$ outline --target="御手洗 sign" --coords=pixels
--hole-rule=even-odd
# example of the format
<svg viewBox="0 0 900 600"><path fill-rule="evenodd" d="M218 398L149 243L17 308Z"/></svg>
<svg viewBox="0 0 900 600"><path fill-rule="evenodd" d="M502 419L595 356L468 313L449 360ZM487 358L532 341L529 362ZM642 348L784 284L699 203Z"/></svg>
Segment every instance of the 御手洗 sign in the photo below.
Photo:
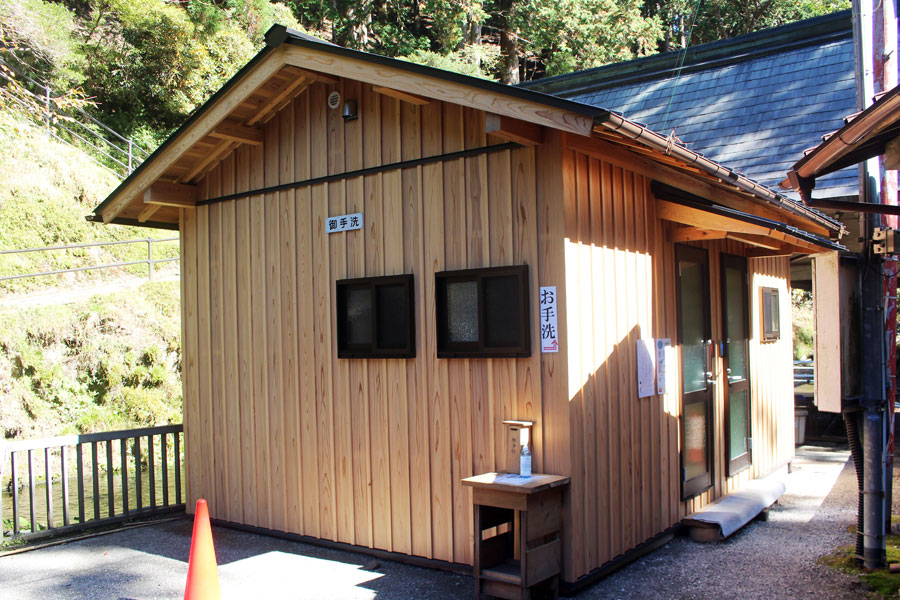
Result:
<svg viewBox="0 0 900 600"><path fill-rule="evenodd" d="M541 350L542 353L554 353L559 351L559 345L557 321L557 297L556 286L541 286L539 293L539 315Z"/></svg>
<svg viewBox="0 0 900 600"><path fill-rule="evenodd" d="M363 213L352 214L330 217L325 218L326 233L333 233L361 229L363 228Z"/></svg>

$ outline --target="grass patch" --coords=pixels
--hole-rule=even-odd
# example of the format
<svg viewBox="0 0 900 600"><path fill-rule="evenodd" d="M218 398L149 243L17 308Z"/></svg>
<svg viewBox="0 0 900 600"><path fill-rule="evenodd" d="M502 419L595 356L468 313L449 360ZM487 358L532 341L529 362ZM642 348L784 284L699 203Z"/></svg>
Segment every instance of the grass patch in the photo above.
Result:
<svg viewBox="0 0 900 600"><path fill-rule="evenodd" d="M838 547L832 552L820 558L818 563L845 573L857 576L871 591L870 597L877 598L897 598L900 593L900 574L891 574L887 568L880 570L870 570L858 565L855 556L855 544ZM892 516L893 530L885 539L887 564L900 563L900 522L900 516ZM856 534L856 527L850 527L851 532Z"/></svg>

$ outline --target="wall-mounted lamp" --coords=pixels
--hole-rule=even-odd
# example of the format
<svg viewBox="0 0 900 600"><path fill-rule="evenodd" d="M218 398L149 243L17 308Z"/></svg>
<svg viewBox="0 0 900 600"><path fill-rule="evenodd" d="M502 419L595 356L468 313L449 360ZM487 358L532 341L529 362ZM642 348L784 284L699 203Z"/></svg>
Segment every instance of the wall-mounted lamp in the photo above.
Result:
<svg viewBox="0 0 900 600"><path fill-rule="evenodd" d="M348 100L343 104L342 116L345 121L349 121L354 120L358 118L358 105L357 100Z"/></svg>

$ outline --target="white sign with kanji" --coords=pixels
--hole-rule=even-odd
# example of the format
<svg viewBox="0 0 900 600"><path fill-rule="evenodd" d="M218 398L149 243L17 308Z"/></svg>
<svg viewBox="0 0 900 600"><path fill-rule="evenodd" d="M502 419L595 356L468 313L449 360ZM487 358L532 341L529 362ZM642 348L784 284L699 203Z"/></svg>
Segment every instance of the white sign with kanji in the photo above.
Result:
<svg viewBox="0 0 900 600"><path fill-rule="evenodd" d="M363 229L363 213L350 214L325 218L325 225L327 234L360 229Z"/></svg>
<svg viewBox="0 0 900 600"><path fill-rule="evenodd" d="M559 352L559 340L557 322L557 295L556 286L541 286L539 293L539 316L541 348L542 353L554 353Z"/></svg>

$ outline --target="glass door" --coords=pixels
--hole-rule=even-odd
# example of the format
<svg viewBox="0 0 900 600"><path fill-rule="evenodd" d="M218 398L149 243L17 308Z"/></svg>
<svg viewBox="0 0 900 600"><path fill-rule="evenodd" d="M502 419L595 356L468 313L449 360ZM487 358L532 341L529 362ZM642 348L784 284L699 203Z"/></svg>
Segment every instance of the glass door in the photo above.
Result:
<svg viewBox="0 0 900 600"><path fill-rule="evenodd" d="M714 384L710 367L712 351L709 282L709 266L707 250L676 244L678 334L681 348L682 404L681 429L682 497L687 498L697 495L712 486L711 434L712 430L712 409Z"/></svg>
<svg viewBox="0 0 900 600"><path fill-rule="evenodd" d="M747 264L744 257L722 254L722 275L723 330L725 334L725 364L728 383L725 398L725 416L726 450L728 461L728 476L733 475L750 466L752 458L748 342L749 334Z"/></svg>

